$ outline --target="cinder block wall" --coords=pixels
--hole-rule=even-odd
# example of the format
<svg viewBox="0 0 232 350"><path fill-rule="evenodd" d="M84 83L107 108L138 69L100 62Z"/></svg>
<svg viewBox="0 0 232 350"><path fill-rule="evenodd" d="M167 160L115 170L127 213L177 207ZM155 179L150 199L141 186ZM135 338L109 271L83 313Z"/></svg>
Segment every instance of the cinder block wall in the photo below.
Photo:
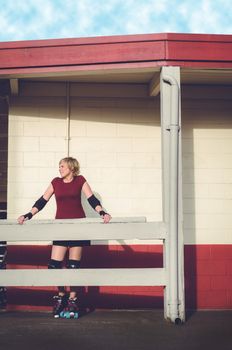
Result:
<svg viewBox="0 0 232 350"><path fill-rule="evenodd" d="M185 271L186 303L189 308L197 309L232 309L232 181L232 102L231 98L232 88L228 86L184 86L182 93L183 143L183 174L184 216L185 256Z"/></svg>
<svg viewBox="0 0 232 350"><path fill-rule="evenodd" d="M161 144L159 98L148 98L146 85L94 84L70 84L70 154L80 161L82 174L86 177L94 192L100 195L104 207L114 216L145 216L150 220L161 220L162 207L161 188ZM22 213L27 212L55 176L59 176L57 162L67 154L66 116L67 112L66 87L65 83L44 83L26 82L20 84L20 95L12 98L10 102L9 129L8 194L8 218L15 218ZM158 241L152 241L153 245L140 245L146 242L131 241L124 241L131 246L126 246L114 241L93 241L91 247L86 247L83 255L82 267L145 267L162 266L162 247L156 245ZM117 287L87 288L80 302L87 306L116 308L125 307L148 307L155 302L157 307L162 307L162 288L140 287L133 288ZM15 243L8 247L8 268L27 267L46 267L50 253L50 247L47 247L47 242L38 242L29 247ZM29 288L10 288L8 292L9 309L50 309L54 288ZM38 219L54 218L55 210L54 198L33 220ZM93 217L94 213L83 198L83 203L88 215Z"/></svg>
<svg viewBox="0 0 232 350"><path fill-rule="evenodd" d="M145 215L150 220L161 220L162 203L161 194L161 154L159 96L155 99L147 97L147 85L82 84L72 83L70 90L70 155L79 159L82 173L89 182L95 192L101 196L103 204L114 216L128 216ZM232 144L231 91L230 87L219 88L211 87L192 87L184 86L182 92L183 184L184 206L184 231L186 244L215 243L231 243L232 222L231 217L232 179ZM62 83L28 83L21 83L19 96L14 97L10 100L8 167L8 218L14 218L31 207L35 199L42 194L53 177L58 176L58 161L66 155L66 85ZM55 209L54 200L43 211L36 218L53 218Z"/></svg>
<svg viewBox="0 0 232 350"><path fill-rule="evenodd" d="M232 238L231 232L232 228L232 187L231 183L232 175L232 102L231 97L232 89L230 86L226 87L208 86L184 86L182 94L183 144L183 184L184 206L184 224L185 242L189 244L232 244Z"/></svg>
<svg viewBox="0 0 232 350"><path fill-rule="evenodd" d="M161 220L162 205L161 192L161 150L159 104L159 98L155 99L147 97L147 85L131 85L71 84L70 91L70 154L78 159L81 165L81 172L90 184L93 190L101 196L104 207L115 216L139 216L144 215L153 220ZM22 83L20 87L20 96L13 97L10 104L9 131L8 218L14 218L28 210L36 198L40 196L54 177L59 176L58 169L58 161L66 155L66 85L61 83ZM36 218L54 218L54 200L43 210Z"/></svg>
<svg viewBox="0 0 232 350"><path fill-rule="evenodd" d="M188 308L232 308L232 188L231 184L232 172L232 147L231 88L211 86L182 86L183 188L184 208L185 267L186 300ZM87 179L95 192L100 194L104 206L115 216L139 216L144 215L150 220L162 220L160 124L159 98L148 98L146 85L80 84L74 83L70 85L71 127L70 154L80 160L82 173ZM58 176L58 161L66 155L66 86L62 83L25 82L20 84L20 95L12 98L10 102L9 133L8 190L8 218L15 218L29 209L34 202L42 193L53 177ZM144 267L162 266L162 252L156 241L152 246L138 245L138 242L129 242L131 249L127 250L111 242L112 246L101 246L105 263L114 266L112 255L118 264L138 266L138 261ZM100 287L103 305L107 294L109 305L117 307L122 304L126 307L162 306L162 289L145 287L137 288L108 288ZM52 201L36 218L53 218L56 204ZM90 259L94 266L99 263L91 253L84 258L87 267ZM101 305L99 294L93 293L90 298L98 300ZM109 295L119 297L111 304ZM12 248L12 253L18 251Z"/></svg>

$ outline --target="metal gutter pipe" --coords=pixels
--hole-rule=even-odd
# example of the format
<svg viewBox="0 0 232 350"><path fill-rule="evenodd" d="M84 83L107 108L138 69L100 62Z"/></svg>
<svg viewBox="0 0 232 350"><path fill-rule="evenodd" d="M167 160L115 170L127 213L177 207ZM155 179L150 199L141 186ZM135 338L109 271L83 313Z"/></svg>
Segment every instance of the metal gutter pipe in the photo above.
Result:
<svg viewBox="0 0 232 350"><path fill-rule="evenodd" d="M66 138L65 136L66 144L66 156L69 157L70 153L70 84L68 81L66 84Z"/></svg>
<svg viewBox="0 0 232 350"><path fill-rule="evenodd" d="M178 181L179 145L179 128L180 130L179 121L179 88L177 80L173 77L165 74L163 81L171 86L171 113L170 124L168 128L170 132L170 142L169 146L170 148L169 171L169 235L169 287L169 298L168 302L169 308L169 315L172 322L177 323L180 321L179 309L178 274Z"/></svg>

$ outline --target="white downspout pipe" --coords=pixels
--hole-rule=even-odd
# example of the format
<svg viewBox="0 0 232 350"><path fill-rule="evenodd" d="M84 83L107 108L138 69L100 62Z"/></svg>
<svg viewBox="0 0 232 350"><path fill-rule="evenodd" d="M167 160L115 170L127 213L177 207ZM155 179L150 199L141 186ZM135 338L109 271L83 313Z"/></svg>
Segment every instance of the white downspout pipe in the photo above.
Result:
<svg viewBox="0 0 232 350"><path fill-rule="evenodd" d="M66 144L66 156L69 157L70 153L70 84L68 81L66 84L66 138L65 136Z"/></svg>
<svg viewBox="0 0 232 350"><path fill-rule="evenodd" d="M179 152L179 128L180 130L179 121L179 88L177 80L173 77L165 74L163 81L171 86L171 112L170 125L168 129L170 132L170 142L169 146L170 148L169 171L169 242L169 295L168 300L170 320L176 323L180 321L179 308L178 275L178 174Z"/></svg>

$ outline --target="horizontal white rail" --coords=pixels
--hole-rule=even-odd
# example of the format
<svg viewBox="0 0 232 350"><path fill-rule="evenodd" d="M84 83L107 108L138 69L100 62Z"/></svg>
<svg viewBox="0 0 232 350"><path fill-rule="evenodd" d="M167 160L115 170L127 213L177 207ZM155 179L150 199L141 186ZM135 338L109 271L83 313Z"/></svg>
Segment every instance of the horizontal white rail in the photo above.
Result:
<svg viewBox="0 0 232 350"><path fill-rule="evenodd" d="M12 269L0 271L0 285L8 287L13 286L60 286L64 285L73 286L166 286L166 272L164 268L124 268L116 269L108 268L110 269L103 268L105 269L80 269L76 270L68 269L57 270L43 269L22 269L18 270Z"/></svg>
<svg viewBox="0 0 232 350"><path fill-rule="evenodd" d="M126 240L135 239L148 240L165 239L166 235L166 225L162 222L146 222L146 217L131 217L129 218L114 218L109 224L104 224L100 218L71 219L61 220L32 220L20 225L14 220L0 220L0 240L9 242L12 241L41 241L64 240ZM76 270L66 269L59 270L41 269L16 269L0 270L0 286L60 286L64 285L81 286L166 286L166 272L164 268L107 268L103 269L80 269Z"/></svg>
<svg viewBox="0 0 232 350"><path fill-rule="evenodd" d="M44 220L34 220L26 222L22 225L20 225L14 220L0 220L0 240L5 241L41 241L64 240L122 240L127 239L154 240L165 239L166 235L166 225L162 222L146 222L146 218L142 217L137 218L115 218L109 224L104 224L101 219L88 218L82 219Z"/></svg>

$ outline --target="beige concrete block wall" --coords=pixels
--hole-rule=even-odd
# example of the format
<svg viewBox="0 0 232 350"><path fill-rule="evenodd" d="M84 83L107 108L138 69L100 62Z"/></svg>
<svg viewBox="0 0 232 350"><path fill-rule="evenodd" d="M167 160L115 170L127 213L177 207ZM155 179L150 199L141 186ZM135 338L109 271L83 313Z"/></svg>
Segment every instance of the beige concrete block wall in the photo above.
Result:
<svg viewBox="0 0 232 350"><path fill-rule="evenodd" d="M9 124L9 139L8 162L8 218L15 218L20 214L28 211L31 207L36 199L43 194L50 181L57 173L57 159L64 157L65 143L65 121L63 117L65 113L65 98L55 97L44 97L18 96L13 98L10 103ZM38 218L52 217L54 210L54 200L51 200L51 204L46 208L46 212L42 212L38 216Z"/></svg>
<svg viewBox="0 0 232 350"><path fill-rule="evenodd" d="M152 104L146 100L113 99L109 100L102 99L92 100L91 106L88 106L88 100L72 98L71 140L70 145L71 154L77 154L82 164L82 171L95 191L102 197L103 206L115 216L145 216L150 220L161 220L161 212L162 208L161 193L160 125L158 112L154 102ZM78 125L82 126L78 132Z"/></svg>
<svg viewBox="0 0 232 350"><path fill-rule="evenodd" d="M71 115L70 128L70 155L79 159L81 166L81 172L89 182L94 192L100 195L104 207L114 216L145 216L150 220L161 220L162 210L161 185L161 167L160 146L161 142L159 108L159 99L147 98L147 87L143 84L128 86L114 85L104 86L85 84L82 91L82 84L71 84L70 108ZM66 155L66 84L52 83L21 83L20 88L20 95L12 98L10 104L9 127L8 218L15 218L20 214L28 211L36 199L42 195L52 178L59 176L58 169L58 161ZM44 210L37 215L37 219L53 218L55 211L55 202L51 200ZM94 215L88 207L88 215Z"/></svg>
<svg viewBox="0 0 232 350"><path fill-rule="evenodd" d="M103 206L115 216L145 216L150 220L161 220L162 210L161 185L161 165L159 99L147 98L147 88L144 84L134 85L71 84L71 127L70 154L80 160L82 174L86 177L94 191L101 196ZM183 186L184 206L184 235L186 244L232 244L232 122L231 113L232 107L230 87L210 87L184 86L182 90ZM41 195L53 177L58 176L58 161L66 155L66 111L65 84L57 83L22 83L20 87L20 96L12 98L11 102L9 122L8 199L8 218L14 218L30 209L35 200ZM36 217L39 218L54 218L55 204L52 199L50 204ZM88 215L95 214L88 208Z"/></svg>
<svg viewBox="0 0 232 350"><path fill-rule="evenodd" d="M231 97L232 89L229 87L202 87L198 90L198 86L184 86L182 98L183 140L183 175L184 217L184 228L185 242L191 244L232 244L232 128L232 104Z"/></svg>

